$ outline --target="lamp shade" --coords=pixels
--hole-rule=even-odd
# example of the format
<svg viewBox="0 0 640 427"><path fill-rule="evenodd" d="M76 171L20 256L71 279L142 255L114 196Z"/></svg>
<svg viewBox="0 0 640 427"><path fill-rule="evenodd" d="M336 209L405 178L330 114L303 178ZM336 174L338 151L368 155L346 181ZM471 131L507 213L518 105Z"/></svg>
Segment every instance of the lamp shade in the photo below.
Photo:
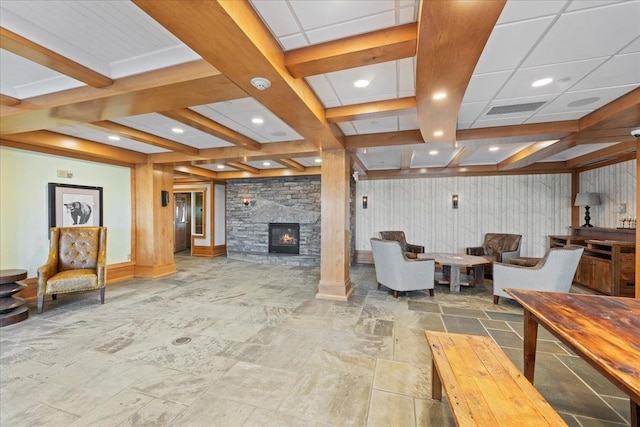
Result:
<svg viewBox="0 0 640 427"><path fill-rule="evenodd" d="M600 205L600 198L598 193L581 192L576 195L574 206L595 206Z"/></svg>

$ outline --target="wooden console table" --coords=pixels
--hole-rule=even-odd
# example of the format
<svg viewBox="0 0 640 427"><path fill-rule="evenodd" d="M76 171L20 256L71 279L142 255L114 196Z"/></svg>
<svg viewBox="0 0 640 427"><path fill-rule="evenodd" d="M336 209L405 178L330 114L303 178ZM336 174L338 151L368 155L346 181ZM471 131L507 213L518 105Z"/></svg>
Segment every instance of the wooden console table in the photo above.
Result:
<svg viewBox="0 0 640 427"><path fill-rule="evenodd" d="M28 307L24 306L26 301L21 298L12 296L27 286L16 282L27 278L27 270L0 270L0 327L10 325L24 320L28 318Z"/></svg>
<svg viewBox="0 0 640 427"><path fill-rule="evenodd" d="M574 283L607 295L616 296L635 297L635 257L636 253L635 236L635 229L624 229L586 228L572 227L572 235L558 236L549 236L549 247L563 247L570 244L585 246L584 251L574 277Z"/></svg>

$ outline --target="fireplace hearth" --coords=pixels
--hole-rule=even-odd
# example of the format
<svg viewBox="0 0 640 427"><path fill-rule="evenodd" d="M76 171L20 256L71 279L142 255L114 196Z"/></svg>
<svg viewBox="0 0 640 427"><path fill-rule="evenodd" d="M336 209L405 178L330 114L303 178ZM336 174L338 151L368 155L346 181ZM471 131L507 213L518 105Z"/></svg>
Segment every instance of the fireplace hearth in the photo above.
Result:
<svg viewBox="0 0 640 427"><path fill-rule="evenodd" d="M269 244L268 248L270 253L295 254L295 255L299 254L300 240L300 227L299 223L269 223Z"/></svg>

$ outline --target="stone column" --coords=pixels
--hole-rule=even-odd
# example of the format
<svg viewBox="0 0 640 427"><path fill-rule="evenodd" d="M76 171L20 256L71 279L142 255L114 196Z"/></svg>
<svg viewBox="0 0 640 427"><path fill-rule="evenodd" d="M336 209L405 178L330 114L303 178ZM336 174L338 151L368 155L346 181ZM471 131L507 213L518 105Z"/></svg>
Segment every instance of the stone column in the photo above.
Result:
<svg viewBox="0 0 640 427"><path fill-rule="evenodd" d="M342 149L340 150L322 151L321 186L321 275L318 290L316 297L320 299L347 300L353 291L350 278L349 261L349 207L350 185L349 174L350 168L349 157L346 151Z"/></svg>

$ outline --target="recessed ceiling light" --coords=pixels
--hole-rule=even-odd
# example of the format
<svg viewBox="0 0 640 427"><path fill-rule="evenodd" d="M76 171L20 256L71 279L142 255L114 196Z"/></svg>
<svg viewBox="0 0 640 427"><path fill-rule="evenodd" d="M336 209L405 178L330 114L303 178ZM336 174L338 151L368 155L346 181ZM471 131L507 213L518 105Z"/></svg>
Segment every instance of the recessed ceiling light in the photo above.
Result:
<svg viewBox="0 0 640 427"><path fill-rule="evenodd" d="M446 98L446 93L444 92L434 93L433 98L434 100L438 100Z"/></svg>
<svg viewBox="0 0 640 427"><path fill-rule="evenodd" d="M112 135L108 136L108 138L109 140L118 141L121 139L119 136Z"/></svg>
<svg viewBox="0 0 640 427"><path fill-rule="evenodd" d="M216 166L218 167L216 168L220 169L224 169L225 167L224 165L220 164Z"/></svg>
<svg viewBox="0 0 640 427"><path fill-rule="evenodd" d="M354 82L354 86L358 88L362 88L366 87L371 83L369 82L371 81L362 79L363 80L358 80Z"/></svg>
<svg viewBox="0 0 640 427"><path fill-rule="evenodd" d="M261 118L259 117L255 117L251 119L252 123L257 124L263 124L264 122L265 121Z"/></svg>
<svg viewBox="0 0 640 427"><path fill-rule="evenodd" d="M432 134L437 137L441 136L443 135L443 131L439 130L436 131Z"/></svg>
<svg viewBox="0 0 640 427"><path fill-rule="evenodd" d="M181 134L184 133L184 129L179 128L175 127L171 129L172 132L177 134Z"/></svg>
<svg viewBox="0 0 640 427"><path fill-rule="evenodd" d="M499 149L499 147L497 146L493 146L489 148L489 151L498 151Z"/></svg>
<svg viewBox="0 0 640 427"><path fill-rule="evenodd" d="M429 155L436 155L438 154L438 150L431 150L430 152L429 150Z"/></svg>
<svg viewBox="0 0 640 427"><path fill-rule="evenodd" d="M263 166L269 166L272 164L269 162L263 162Z"/></svg>
<svg viewBox="0 0 640 427"><path fill-rule="evenodd" d="M321 158L316 158L315 161L315 163L320 163L322 162Z"/></svg>
<svg viewBox="0 0 640 427"><path fill-rule="evenodd" d="M551 78L544 78L533 82L532 85L534 87L539 87L544 86L549 84L554 80Z"/></svg>

